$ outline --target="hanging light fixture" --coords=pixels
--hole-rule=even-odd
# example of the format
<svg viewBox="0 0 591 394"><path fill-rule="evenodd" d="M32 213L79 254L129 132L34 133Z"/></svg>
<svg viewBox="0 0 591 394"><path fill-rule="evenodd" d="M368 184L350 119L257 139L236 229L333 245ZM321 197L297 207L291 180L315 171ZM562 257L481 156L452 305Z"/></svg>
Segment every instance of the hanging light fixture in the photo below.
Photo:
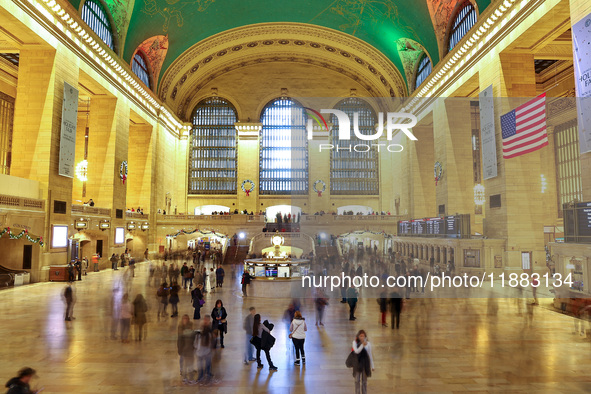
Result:
<svg viewBox="0 0 591 394"><path fill-rule="evenodd" d="M475 205L480 206L484 205L486 200L485 199L485 189L483 185L479 184L478 184L474 186L474 201Z"/></svg>

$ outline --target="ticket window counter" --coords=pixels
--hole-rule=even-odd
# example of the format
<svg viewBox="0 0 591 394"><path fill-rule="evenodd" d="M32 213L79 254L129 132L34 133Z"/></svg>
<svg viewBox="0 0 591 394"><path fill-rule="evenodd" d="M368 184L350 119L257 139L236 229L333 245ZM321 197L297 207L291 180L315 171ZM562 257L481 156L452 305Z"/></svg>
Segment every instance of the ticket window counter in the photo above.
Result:
<svg viewBox="0 0 591 394"><path fill-rule="evenodd" d="M308 261L283 263L253 262L246 261L245 264L245 269L256 279L285 279L298 278L309 274L310 269L310 265Z"/></svg>

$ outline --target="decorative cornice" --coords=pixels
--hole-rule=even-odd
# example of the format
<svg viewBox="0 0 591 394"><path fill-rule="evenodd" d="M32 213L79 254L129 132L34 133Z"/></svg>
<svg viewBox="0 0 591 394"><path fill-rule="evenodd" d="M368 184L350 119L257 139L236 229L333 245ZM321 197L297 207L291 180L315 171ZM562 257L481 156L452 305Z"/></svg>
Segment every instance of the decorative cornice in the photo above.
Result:
<svg viewBox="0 0 591 394"><path fill-rule="evenodd" d="M82 20L80 16L68 2L63 6L54 0L13 0L14 4L18 7L97 72L102 77L132 102L140 107L150 116L159 122L174 135L180 136L187 127L178 119L164 106L151 91L146 90L127 64L114 54Z"/></svg>
<svg viewBox="0 0 591 394"><path fill-rule="evenodd" d="M479 20L471 30L449 54L437 64L430 76L421 84L421 88L414 91L410 99L405 105L405 111L415 112L428 105L433 98L442 95L445 91L490 50L492 46L496 45L527 17L533 10L543 4L546 0L504 0L495 7L491 5L480 16Z"/></svg>

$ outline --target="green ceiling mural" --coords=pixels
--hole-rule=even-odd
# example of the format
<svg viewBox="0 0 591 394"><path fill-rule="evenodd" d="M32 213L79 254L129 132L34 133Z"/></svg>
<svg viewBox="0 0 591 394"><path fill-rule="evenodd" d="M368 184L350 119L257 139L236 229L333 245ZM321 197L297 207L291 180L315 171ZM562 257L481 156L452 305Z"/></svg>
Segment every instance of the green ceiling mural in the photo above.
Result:
<svg viewBox="0 0 591 394"><path fill-rule="evenodd" d="M439 61L437 41L427 2L431 0L249 0L131 0L135 2L125 40L124 57L128 62L137 46L150 37L157 35L168 35L169 48L161 73L165 71L176 58L193 45L203 39L226 30L255 23L276 22L288 22L307 23L335 29L352 35L374 46L392 61L404 76L404 67L398 54L397 41L406 38L414 40L427 50L435 64ZM490 0L476 0L480 13L490 4ZM106 2L124 2L130 6L130 0L107 0ZM447 0L454 3L461 0ZM81 0L71 0L73 4ZM126 9L119 4L119 9Z"/></svg>

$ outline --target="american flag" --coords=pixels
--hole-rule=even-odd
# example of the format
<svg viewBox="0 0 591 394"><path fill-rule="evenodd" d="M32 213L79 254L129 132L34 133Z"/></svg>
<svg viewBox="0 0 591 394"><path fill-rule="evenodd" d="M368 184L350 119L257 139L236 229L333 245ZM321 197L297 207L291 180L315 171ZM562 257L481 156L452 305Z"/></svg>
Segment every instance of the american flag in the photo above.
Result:
<svg viewBox="0 0 591 394"><path fill-rule="evenodd" d="M503 158L508 159L532 152L548 145L548 139L546 129L546 95L545 93L537 97L511 111L501 116Z"/></svg>

